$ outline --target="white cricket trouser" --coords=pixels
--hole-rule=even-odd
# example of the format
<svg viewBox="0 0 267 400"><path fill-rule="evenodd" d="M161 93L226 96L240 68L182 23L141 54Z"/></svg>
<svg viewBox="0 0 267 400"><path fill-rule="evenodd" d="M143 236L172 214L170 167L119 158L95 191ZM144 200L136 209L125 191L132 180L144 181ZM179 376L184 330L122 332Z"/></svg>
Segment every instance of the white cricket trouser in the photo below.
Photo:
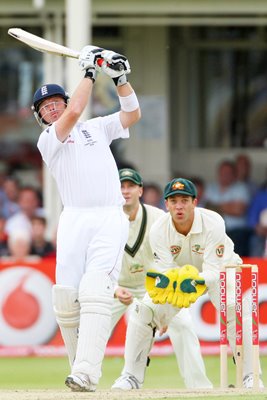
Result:
<svg viewBox="0 0 267 400"><path fill-rule="evenodd" d="M244 348L243 369L243 377L253 372L252 334L251 302L250 301L249 296L244 296L243 301L243 344ZM154 304L148 294L146 295L143 301L145 304L153 310L153 321L158 329L170 324L171 319L177 314L178 309L167 303L163 305L159 304ZM234 306L235 302L234 291L234 281L233 272L230 272L227 288L228 293L227 297L228 329L228 339L234 355L235 353L235 310ZM219 292L220 294L219 281L216 284L209 288L208 293L211 301L219 313L220 307L220 299Z"/></svg>
<svg viewBox="0 0 267 400"><path fill-rule="evenodd" d="M72 374L86 374L92 384L96 385L101 375L101 367L108 338L110 333L111 311L115 283L117 283L122 263L124 248L128 235L129 222L124 213L122 207L107 207L103 208L82 209L78 208L65 208L60 217L57 239L57 251L56 284L62 288L69 287L77 291L80 306L79 333L77 341L77 326L70 326L73 314L69 312L69 322L66 317L60 327L70 360L74 360L72 367Z"/></svg>
<svg viewBox="0 0 267 400"><path fill-rule="evenodd" d="M104 271L108 274L113 282L117 282L120 271L124 248L128 235L129 222L123 211L123 207L111 207L77 208L66 207L61 214L58 227L57 240L57 254L56 277L56 283L63 286L70 286L78 289L81 279L84 274L93 270Z"/></svg>
<svg viewBox="0 0 267 400"><path fill-rule="evenodd" d="M190 312L184 308L170 322L167 332L170 338L176 357L178 366L186 388L212 388L212 385L206 375L205 366L202 358L200 344L194 328ZM112 310L112 316L111 331L112 331L122 316L126 311L131 313L131 309L135 303L132 303L129 307L122 304L118 299L114 299ZM146 292L145 292L144 288L127 288L137 300L142 300Z"/></svg>

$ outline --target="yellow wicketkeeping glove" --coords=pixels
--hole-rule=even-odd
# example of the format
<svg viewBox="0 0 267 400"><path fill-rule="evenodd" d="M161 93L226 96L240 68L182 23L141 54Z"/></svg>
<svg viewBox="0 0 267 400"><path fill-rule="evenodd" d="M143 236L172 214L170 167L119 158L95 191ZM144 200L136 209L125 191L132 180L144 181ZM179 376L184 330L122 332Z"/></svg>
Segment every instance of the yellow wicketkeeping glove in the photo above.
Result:
<svg viewBox="0 0 267 400"><path fill-rule="evenodd" d="M166 302L170 302L177 286L178 277L179 273L179 268L172 268L163 273L161 273L155 270L148 270L146 274L146 278L145 285L147 291L152 300L156 304L165 304Z"/></svg>
<svg viewBox="0 0 267 400"><path fill-rule="evenodd" d="M179 274L176 291L172 299L171 305L181 308L184 307L188 307L198 299L207 289L205 284L205 280L199 275L197 268L191 265L185 265L179 269Z"/></svg>

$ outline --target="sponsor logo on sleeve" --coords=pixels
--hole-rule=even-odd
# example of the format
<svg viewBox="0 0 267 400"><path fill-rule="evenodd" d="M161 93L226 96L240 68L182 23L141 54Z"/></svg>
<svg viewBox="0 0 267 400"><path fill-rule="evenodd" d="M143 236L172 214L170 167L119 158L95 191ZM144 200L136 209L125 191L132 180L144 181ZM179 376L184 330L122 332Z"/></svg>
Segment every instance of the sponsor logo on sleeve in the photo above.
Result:
<svg viewBox="0 0 267 400"><path fill-rule="evenodd" d="M216 247L216 255L220 258L222 258L224 254L225 245L224 247L224 245L220 245Z"/></svg>

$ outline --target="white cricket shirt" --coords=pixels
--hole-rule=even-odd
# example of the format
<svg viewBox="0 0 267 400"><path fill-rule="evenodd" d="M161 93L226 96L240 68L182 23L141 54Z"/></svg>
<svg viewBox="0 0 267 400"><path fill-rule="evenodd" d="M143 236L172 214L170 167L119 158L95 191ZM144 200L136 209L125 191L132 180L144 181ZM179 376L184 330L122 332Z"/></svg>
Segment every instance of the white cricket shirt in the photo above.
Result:
<svg viewBox="0 0 267 400"><path fill-rule="evenodd" d="M234 251L234 246L232 240L225 234L225 224L223 218L217 213L207 209L196 207L194 211L195 215L193 224L189 233L185 236L177 232L173 224L171 216L167 213L153 224L151 228L149 237L151 246L154 253L154 266L158 269L163 270L187 264L193 265L200 271L200 275L204 278L207 286L211 285L219 279L220 266L232 263L241 264L242 260Z"/></svg>
<svg viewBox="0 0 267 400"><path fill-rule="evenodd" d="M121 193L121 187L117 167L113 156L109 146L115 138L129 138L129 130L122 127L118 112L107 116L94 118L84 122L77 123L64 143L60 142L56 135L54 123L42 132L39 138L37 145L44 161L48 167L56 181L63 205L69 207L95 207L116 206L124 204L124 199Z"/></svg>

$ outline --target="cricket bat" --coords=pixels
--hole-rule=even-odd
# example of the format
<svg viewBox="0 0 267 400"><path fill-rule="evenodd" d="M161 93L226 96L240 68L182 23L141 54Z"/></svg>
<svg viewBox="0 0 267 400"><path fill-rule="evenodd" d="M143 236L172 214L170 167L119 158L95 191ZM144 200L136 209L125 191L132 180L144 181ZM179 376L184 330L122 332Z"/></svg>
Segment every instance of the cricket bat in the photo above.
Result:
<svg viewBox="0 0 267 400"><path fill-rule="evenodd" d="M79 58L80 52L67 47L48 40L42 38L36 35L30 33L22 29L18 28L10 28L7 33L14 38L22 42L36 50L42 52L63 56L74 58Z"/></svg>
<svg viewBox="0 0 267 400"><path fill-rule="evenodd" d="M22 42L36 50L41 52L53 54L55 55L69 57L79 59L80 52L67 47L45 39L38 36L30 33L20 28L9 28L8 34L14 38ZM110 64L110 68L121 71L124 69L122 63ZM103 61L100 57L97 61L98 65L101 66Z"/></svg>

